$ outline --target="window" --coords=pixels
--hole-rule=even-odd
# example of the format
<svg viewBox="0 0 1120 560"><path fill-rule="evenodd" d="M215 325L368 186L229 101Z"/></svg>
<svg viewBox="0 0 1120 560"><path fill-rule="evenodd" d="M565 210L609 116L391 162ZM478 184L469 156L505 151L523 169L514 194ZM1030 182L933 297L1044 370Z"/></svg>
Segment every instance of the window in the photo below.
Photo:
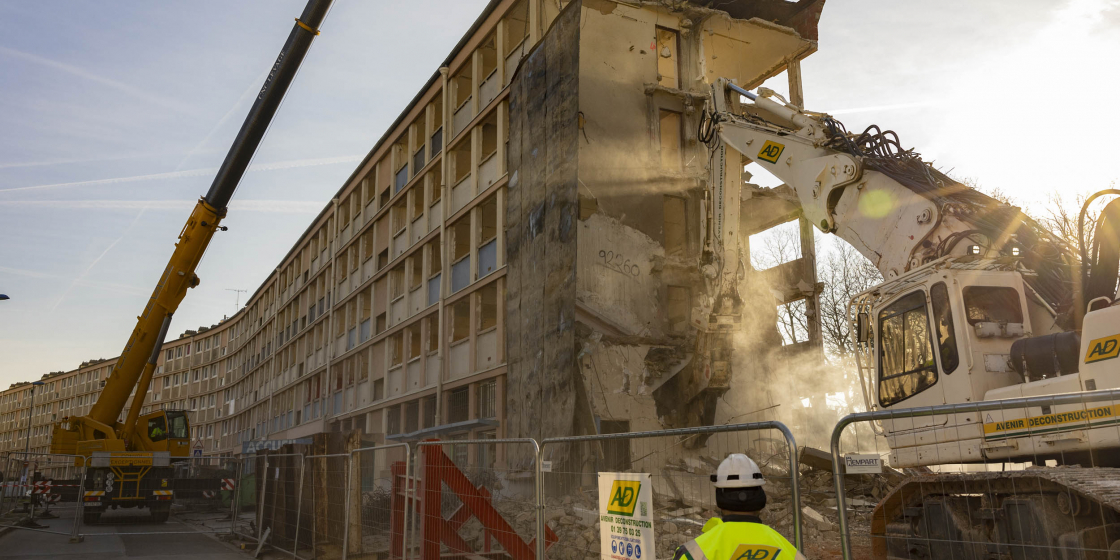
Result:
<svg viewBox="0 0 1120 560"><path fill-rule="evenodd" d="M659 85L669 88L679 89L679 36L675 30L656 27L656 38L657 50L656 54Z"/></svg>
<svg viewBox="0 0 1120 560"><path fill-rule="evenodd" d="M464 298L452 305L452 325L451 342L454 343L468 338L470 334L470 309L469 298Z"/></svg>
<svg viewBox="0 0 1120 560"><path fill-rule="evenodd" d="M497 283L494 282L478 290L479 297L477 314L478 322L478 332L483 332L497 325Z"/></svg>
<svg viewBox="0 0 1120 560"><path fill-rule="evenodd" d="M879 400L882 407L889 407L927 389L936 382L937 377L932 350L924 292L916 291L903 297L879 313L880 344Z"/></svg>
<svg viewBox="0 0 1120 560"><path fill-rule="evenodd" d="M149 439L154 442L162 441L167 438L166 422L163 416L148 419L148 429Z"/></svg>
<svg viewBox="0 0 1120 560"><path fill-rule="evenodd" d="M399 406L396 406L386 409L386 431L387 435L395 435L400 433L401 415Z"/></svg>
<svg viewBox="0 0 1120 560"><path fill-rule="evenodd" d="M687 249L687 235L686 202L684 198L673 196L665 196L663 200L664 242L664 248L667 255L674 256L685 256Z"/></svg>
<svg viewBox="0 0 1120 560"><path fill-rule="evenodd" d="M182 412L170 412L166 414L170 425L170 437L178 439L188 439L189 428L186 413Z"/></svg>
<svg viewBox="0 0 1120 560"><path fill-rule="evenodd" d="M449 423L463 422L469 419L469 387L461 387L450 392L448 401Z"/></svg>
<svg viewBox="0 0 1120 560"><path fill-rule="evenodd" d="M660 145L661 167L668 169L680 169L682 161L681 157L682 147L682 122L680 113L660 109L659 114Z"/></svg>
<svg viewBox="0 0 1120 560"><path fill-rule="evenodd" d="M930 295L933 311L933 323L938 339L938 346L942 371L947 374L953 372L959 364L959 356L955 337L952 312L947 288L945 282L938 282L930 289Z"/></svg>
<svg viewBox="0 0 1120 560"><path fill-rule="evenodd" d="M689 288L681 286L668 286L667 291L667 312L669 324L669 331L675 333L686 333L688 328L691 308L691 297Z"/></svg>
<svg viewBox="0 0 1120 560"><path fill-rule="evenodd" d="M632 465L630 450L630 439L615 439L602 442L603 459L605 463L599 470L622 472L630 470ZM611 434L630 433L630 421L614 421L602 420L600 424L600 434Z"/></svg>
<svg viewBox="0 0 1120 560"><path fill-rule="evenodd" d="M1008 323L1022 323L1023 317L1018 290L1007 287L969 286L964 289L964 299L968 323L972 325L981 322Z"/></svg>
<svg viewBox="0 0 1120 560"><path fill-rule="evenodd" d="M492 379L478 384L477 401L478 418L492 418L496 417L496 381Z"/></svg>

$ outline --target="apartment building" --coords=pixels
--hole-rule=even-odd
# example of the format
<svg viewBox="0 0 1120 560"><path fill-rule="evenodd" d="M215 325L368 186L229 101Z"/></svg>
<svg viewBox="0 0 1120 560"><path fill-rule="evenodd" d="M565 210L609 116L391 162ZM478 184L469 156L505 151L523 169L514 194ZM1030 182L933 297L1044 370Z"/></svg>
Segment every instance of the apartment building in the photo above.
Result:
<svg viewBox="0 0 1120 560"><path fill-rule="evenodd" d="M320 432L360 429L373 441L531 437L663 427L690 421L668 404L672 396L659 392L675 376L699 372L693 311L706 292L700 263L706 222L711 219L709 152L696 137L697 120L714 79L728 76L749 89L787 70L795 104L800 102L799 60L816 50L816 23L824 1L743 0L739 1L494 0L237 315L167 342L143 407L191 410L193 447L206 455L239 453L247 441L296 439ZM43 376L31 417L31 448L46 451L51 421L87 412L114 359ZM796 204L779 192L743 185L743 236L798 217ZM31 386L23 382L0 394L0 450L23 449ZM763 308L816 297L811 234L801 259L789 265L776 282L782 295ZM499 458L496 450L463 448L457 452L487 461ZM740 406L717 412L706 396L711 417L733 416Z"/></svg>

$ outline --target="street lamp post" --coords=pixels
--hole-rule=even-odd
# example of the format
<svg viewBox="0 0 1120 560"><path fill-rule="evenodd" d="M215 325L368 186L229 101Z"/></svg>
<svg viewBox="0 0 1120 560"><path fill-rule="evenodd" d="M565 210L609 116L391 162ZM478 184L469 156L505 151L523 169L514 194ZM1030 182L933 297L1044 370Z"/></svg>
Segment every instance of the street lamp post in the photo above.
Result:
<svg viewBox="0 0 1120 560"><path fill-rule="evenodd" d="M34 413L34 403L35 387L44 385L45 383L41 381L36 381L31 383L30 404L26 439L25 444L24 457L25 455L25 465L28 465L28 459L32 424ZM27 474L25 469L25 475Z"/></svg>

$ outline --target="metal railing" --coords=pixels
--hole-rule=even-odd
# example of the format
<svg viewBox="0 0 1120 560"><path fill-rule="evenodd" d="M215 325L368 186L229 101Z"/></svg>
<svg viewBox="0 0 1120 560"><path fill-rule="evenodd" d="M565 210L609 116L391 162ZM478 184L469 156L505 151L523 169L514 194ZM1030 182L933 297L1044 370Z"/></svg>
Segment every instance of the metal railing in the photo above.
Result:
<svg viewBox="0 0 1120 560"><path fill-rule="evenodd" d="M549 438L541 440L537 463L538 472L548 460L548 447L564 443L600 443L612 441L657 438L685 438L672 445L674 449L688 443L695 446L698 439L703 439L707 445L707 439L716 434L755 432L769 430L779 431L784 439L788 461L793 544L800 551L803 546L803 540L798 453L796 441L790 430L782 422L772 421L640 432ZM540 510L538 535L545 534L545 516L543 512L546 504L543 480L539 471L538 474L541 490L538 498ZM747 452L751 444L743 445L738 441L724 446L723 452ZM546 543L538 536L537 546L537 557L543 559ZM655 450L638 458L645 459L658 454L673 453L667 449ZM707 482L709 473L716 469L711 468L702 475L704 491L711 492ZM658 463L665 463L664 457L659 457ZM623 463L639 462L632 459ZM602 457L603 452L601 448L597 451ZM662 476L669 477L662 469ZM756 441L755 450L760 448Z"/></svg>
<svg viewBox="0 0 1120 560"><path fill-rule="evenodd" d="M831 453L833 465L833 476L837 502L839 530L843 560L852 560L852 541L849 524L845 485L844 459L841 453L841 439L848 427L863 422L876 422L959 414L975 414L998 411L1024 411L1030 408L1085 405L1089 403L1109 401L1120 402L1120 389L1017 398L971 403L951 404L895 410L883 410L850 414L841 419L834 428L831 438ZM973 545L982 544L1003 549L1038 545L967 541L947 541L943 539L935 543L939 545ZM938 430L958 429L962 426L952 425L947 420L944 424L924 426L935 440L929 444L935 446L939 443L936 439ZM1023 437L1037 437L1027 421L1022 423L1027 433ZM899 433L912 437L918 429L912 427ZM1032 451L1022 454L1042 459L1032 446ZM1067 496L1066 508L1071 508L1069 500L1077 500L1072 496ZM1063 452L1058 449L1049 455L1062 456ZM993 462L1001 462L1005 468L1007 460L998 458ZM978 435L970 439L988 440L985 436ZM1109 543L1105 542L1103 553L1108 554ZM1013 419L1026 419L1030 414L1024 414ZM882 546L887 546L887 535L884 534ZM961 445L965 437L951 442ZM1083 429L1096 429L1086 422ZM987 465L986 455L980 464ZM1082 554L1089 549L1081 545ZM995 505L987 504L989 510ZM1049 414L1049 410L1043 409L1044 413ZM1089 458L1093 456L1090 449ZM1059 555L1059 551L1052 552Z"/></svg>

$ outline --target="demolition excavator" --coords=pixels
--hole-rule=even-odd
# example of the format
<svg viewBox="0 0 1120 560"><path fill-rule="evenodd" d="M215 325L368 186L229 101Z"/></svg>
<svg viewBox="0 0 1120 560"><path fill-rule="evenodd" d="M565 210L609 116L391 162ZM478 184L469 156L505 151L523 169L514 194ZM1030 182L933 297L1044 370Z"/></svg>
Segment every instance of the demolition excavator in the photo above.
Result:
<svg viewBox="0 0 1120 560"><path fill-rule="evenodd" d="M1019 210L953 180L901 145L896 133L873 126L855 135L828 114L806 111L763 87L752 93L723 78L715 83L697 135L711 150L713 174L708 190L711 231L729 233L744 185L744 165L754 162L786 183L806 218L822 231L841 237L877 266L885 282L853 298L849 312L856 344L860 384L868 410L893 410L1044 395L1086 393L1120 387L1120 321L1117 279L1120 244L1120 198L1107 204L1097 218L1086 220L1090 202L1118 190L1101 191L1086 200L1077 225L1078 239L1070 241L1053 234ZM885 420L874 427L890 446L889 462L896 468L967 464L1029 462L1041 467L1023 471L932 474L910 478L883 498L872 517L873 550L879 558L1059 558L1120 558L1120 498L1114 489L1119 478L1120 402L1098 402ZM744 257L733 241L716 241L708 265L724 291L712 304L711 315L736 314L742 303L733 291Z"/></svg>
<svg viewBox="0 0 1120 560"><path fill-rule="evenodd" d="M186 458L190 452L190 423L186 411L160 410L140 415L172 317L189 289L200 285L195 271L215 233L228 229L221 224L233 195L331 5L332 0L309 0L287 39L206 195L200 198L182 230L173 253L98 398L86 416L64 418L53 426L50 453L76 455L76 466L87 466L83 511L86 523L96 522L107 508L147 507L156 521L165 521L169 516L176 488L173 463ZM128 416L120 418L127 402Z"/></svg>

